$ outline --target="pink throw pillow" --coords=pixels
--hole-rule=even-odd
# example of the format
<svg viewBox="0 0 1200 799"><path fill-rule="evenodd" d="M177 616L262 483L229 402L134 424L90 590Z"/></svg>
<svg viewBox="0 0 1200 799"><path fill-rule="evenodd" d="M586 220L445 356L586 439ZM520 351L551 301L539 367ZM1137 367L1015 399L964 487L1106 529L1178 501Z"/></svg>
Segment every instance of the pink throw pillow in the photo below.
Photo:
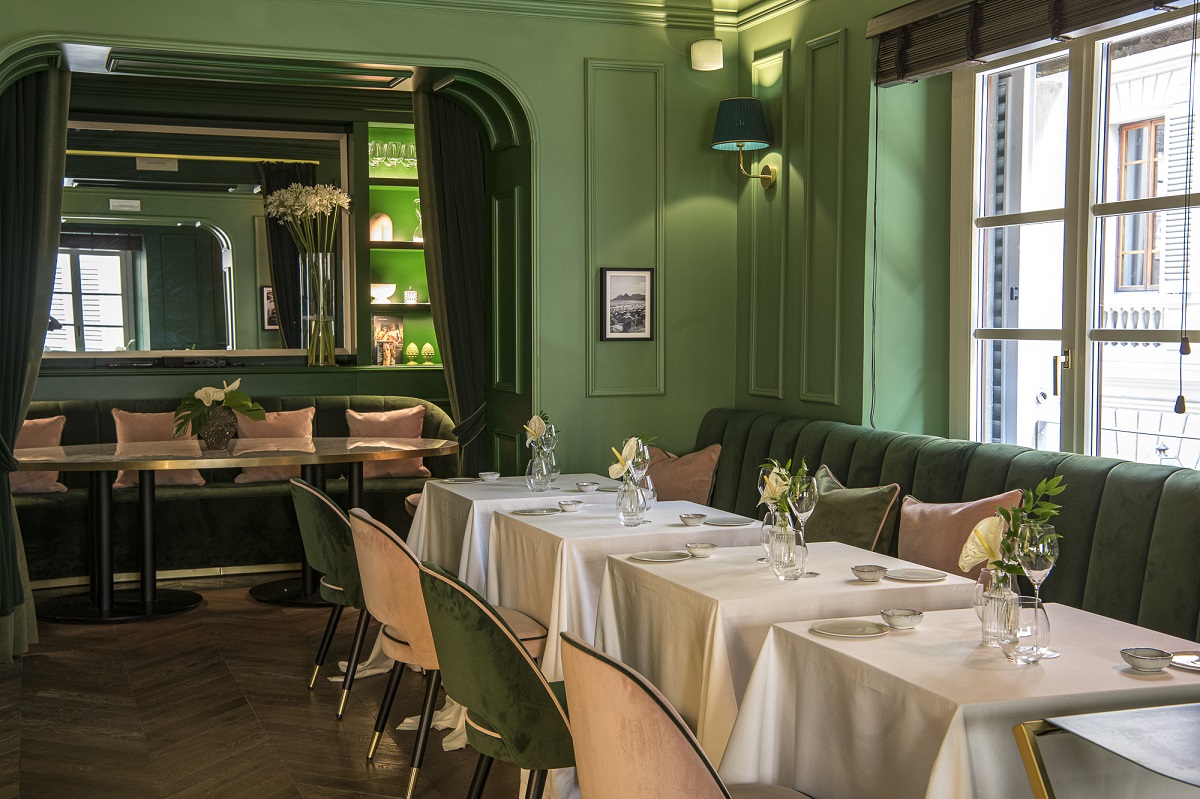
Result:
<svg viewBox="0 0 1200 799"><path fill-rule="evenodd" d="M28 419L24 421L16 440L14 449L57 447L61 445L61 436L65 421L65 415L41 419ZM29 471L25 472L12 472L9 477L12 494L47 493L58 493L68 491L67 487L58 480L59 473L46 471Z"/></svg>
<svg viewBox="0 0 1200 799"><path fill-rule="evenodd" d="M906 497L902 505L899 531L898 558L928 567L974 579L978 577L982 564L978 565L965 574L958 567L959 557L967 538L978 523L995 514L998 507L1009 507L1021 501L1021 490L1015 490L970 502L934 504L921 502L911 496Z"/></svg>
<svg viewBox="0 0 1200 799"><path fill-rule="evenodd" d="M650 445L651 462L648 471L652 479L659 501L684 500L706 505L710 499L717 464L722 445L714 444L699 451L682 456L674 455Z"/></svg>
<svg viewBox="0 0 1200 799"><path fill-rule="evenodd" d="M174 412L152 413L132 413L113 408L112 413L115 424L118 445L145 442L175 441L173 434ZM178 485L205 485L205 480L197 469L166 469L155 471L155 486ZM139 486L139 473L135 470L120 470L113 484L113 488L134 488ZM187 439L195 439L189 435Z"/></svg>
<svg viewBox="0 0 1200 799"><path fill-rule="evenodd" d="M422 404L411 408L380 412L362 413L346 409L346 419L350 437L379 438L421 438L426 408ZM422 458L369 461L364 462L364 478L399 477L429 477L431 473L423 464Z"/></svg>
<svg viewBox="0 0 1200 799"><path fill-rule="evenodd" d="M312 439L312 423L315 412L314 406L299 410L267 413L265 419L261 421L252 420L237 413L238 438L293 438ZM300 476L300 466L267 466L245 468L233 481L240 484L262 482L285 481Z"/></svg>

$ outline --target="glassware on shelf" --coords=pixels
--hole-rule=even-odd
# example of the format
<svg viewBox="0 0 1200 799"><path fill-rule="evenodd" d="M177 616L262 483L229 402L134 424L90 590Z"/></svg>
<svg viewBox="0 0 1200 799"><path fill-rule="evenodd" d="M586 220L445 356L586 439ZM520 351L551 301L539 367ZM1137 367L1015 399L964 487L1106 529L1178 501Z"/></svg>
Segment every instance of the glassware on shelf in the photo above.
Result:
<svg viewBox="0 0 1200 799"><path fill-rule="evenodd" d="M400 161L400 143L396 142L386 142L384 145L384 150L383 165L390 167L395 167Z"/></svg>
<svg viewBox="0 0 1200 799"><path fill-rule="evenodd" d="M368 145L368 160L369 166L374 167L378 166L383 162L384 156L384 143L375 141L370 141Z"/></svg>
<svg viewBox="0 0 1200 799"><path fill-rule="evenodd" d="M417 242L422 242L423 240L422 218L421 213L420 198L414 200L414 205L415 215L418 221L412 237L412 241Z"/></svg>
<svg viewBox="0 0 1200 799"><path fill-rule="evenodd" d="M405 168L410 169L415 168L417 164L415 144L409 143L403 143L401 147L399 162Z"/></svg>
<svg viewBox="0 0 1200 799"><path fill-rule="evenodd" d="M416 304L418 301L418 294L414 287L410 286L404 291L404 302L407 304Z"/></svg>

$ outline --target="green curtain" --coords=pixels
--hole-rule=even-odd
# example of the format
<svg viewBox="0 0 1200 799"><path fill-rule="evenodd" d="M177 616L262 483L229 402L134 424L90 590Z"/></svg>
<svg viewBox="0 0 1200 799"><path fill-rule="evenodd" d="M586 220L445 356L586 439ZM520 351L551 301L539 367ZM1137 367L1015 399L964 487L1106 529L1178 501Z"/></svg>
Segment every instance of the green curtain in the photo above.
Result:
<svg viewBox="0 0 1200 799"><path fill-rule="evenodd" d="M460 448L461 473L472 475L490 467L487 436L480 437L486 427L486 388L489 371L488 340L485 311L490 280L483 145L478 124L452 101L425 91L415 91L413 96L420 192L425 257L431 308Z"/></svg>
<svg viewBox="0 0 1200 799"><path fill-rule="evenodd" d="M29 588L20 528L12 499L8 475L16 466L12 451L33 392L47 328L58 243L65 159L70 73L59 68L45 68L19 78L0 93L0 663L9 663L37 640L34 606Z"/></svg>

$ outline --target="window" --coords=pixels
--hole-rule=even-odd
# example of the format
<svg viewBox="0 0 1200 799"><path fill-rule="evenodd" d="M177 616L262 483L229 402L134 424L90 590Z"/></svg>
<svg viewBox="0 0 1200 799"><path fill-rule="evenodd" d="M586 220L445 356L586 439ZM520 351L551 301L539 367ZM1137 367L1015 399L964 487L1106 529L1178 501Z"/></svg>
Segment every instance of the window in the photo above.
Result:
<svg viewBox="0 0 1200 799"><path fill-rule="evenodd" d="M956 197L970 195L971 203L953 202L953 262L971 264L969 280L955 276L953 385L970 387L955 395L954 433L979 440L1193 467L1200 465L1200 413L1173 414L1181 371L1189 403L1200 411L1200 351L1179 365L1179 326L1197 316L1196 295L1184 269L1185 243L1193 255L1200 251L1200 238L1186 239L1185 205L1198 199L1188 170L1190 18L1164 14L1152 25L1130 26L1104 35L1083 36L1013 61L955 75ZM1200 163L1200 142L1193 141L1193 168Z"/></svg>
<svg viewBox="0 0 1200 799"><path fill-rule="evenodd" d="M51 329L47 332L45 350L69 352L126 350L135 338L132 311L131 253L68 249L61 249L58 256L51 305Z"/></svg>

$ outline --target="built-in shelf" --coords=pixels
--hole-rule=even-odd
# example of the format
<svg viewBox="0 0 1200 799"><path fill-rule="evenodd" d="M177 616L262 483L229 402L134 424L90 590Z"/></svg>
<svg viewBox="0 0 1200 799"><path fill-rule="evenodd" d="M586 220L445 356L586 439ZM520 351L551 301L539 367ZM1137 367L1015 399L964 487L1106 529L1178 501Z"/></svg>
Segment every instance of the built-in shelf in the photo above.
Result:
<svg viewBox="0 0 1200 799"><path fill-rule="evenodd" d="M371 303L372 308L387 309L406 309L429 310L432 305L428 302L411 303L397 302L389 303Z"/></svg>
<svg viewBox="0 0 1200 799"><path fill-rule="evenodd" d="M369 178L369 185L373 187L384 188L417 188L420 182L414 178Z"/></svg>
<svg viewBox="0 0 1200 799"><path fill-rule="evenodd" d="M405 241L386 241L372 240L370 243L371 249L394 250L423 250L423 242Z"/></svg>

